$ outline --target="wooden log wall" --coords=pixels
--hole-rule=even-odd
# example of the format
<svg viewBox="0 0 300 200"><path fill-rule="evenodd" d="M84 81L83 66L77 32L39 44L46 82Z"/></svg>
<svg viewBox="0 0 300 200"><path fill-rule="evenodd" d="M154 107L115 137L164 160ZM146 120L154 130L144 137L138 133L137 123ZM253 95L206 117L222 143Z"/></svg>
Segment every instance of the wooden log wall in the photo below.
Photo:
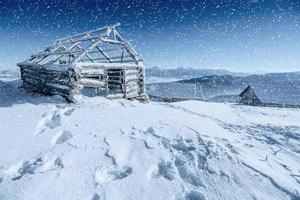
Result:
<svg viewBox="0 0 300 200"><path fill-rule="evenodd" d="M63 70L46 69L41 67L37 68L30 66L22 65L24 66L20 66L21 73L22 85L24 88L35 92L44 94L49 95L54 95L58 94L66 98L71 101L73 96L78 88L76 86L76 76L75 72L69 69Z"/></svg>
<svg viewBox="0 0 300 200"><path fill-rule="evenodd" d="M125 67L125 90L126 98L134 98L143 94L144 92L144 77L143 68L139 67L130 67L132 68L127 67L126 69Z"/></svg>
<svg viewBox="0 0 300 200"><path fill-rule="evenodd" d="M118 66L116 63L116 66L91 65L81 65L77 67L77 71L79 75L78 82L82 87L88 87L97 89L99 91L105 91L107 96L118 96L122 95L122 97L127 98L134 98L144 93L144 72L142 67L134 65L132 66Z"/></svg>
<svg viewBox="0 0 300 200"><path fill-rule="evenodd" d="M40 93L50 95L58 94L71 101L74 94L80 92L80 88L87 87L96 89L99 91L105 91L106 95L117 96L129 99L138 97L144 94L144 72L142 67L138 66L123 66L117 67L91 66L87 65L78 67L74 70L70 68L57 70L53 68L27 66L27 65L20 66L22 83L24 88Z"/></svg>
<svg viewBox="0 0 300 200"><path fill-rule="evenodd" d="M79 68L77 68L78 80L78 84L83 87L89 87L94 88L98 90L106 90L106 78L105 69L97 67L89 66L83 66Z"/></svg>

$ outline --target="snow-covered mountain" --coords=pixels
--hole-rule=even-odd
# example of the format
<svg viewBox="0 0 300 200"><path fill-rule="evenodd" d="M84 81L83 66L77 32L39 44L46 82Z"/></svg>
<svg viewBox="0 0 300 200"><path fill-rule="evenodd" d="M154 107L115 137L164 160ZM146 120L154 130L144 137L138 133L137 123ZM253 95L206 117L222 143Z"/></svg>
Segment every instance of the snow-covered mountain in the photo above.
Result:
<svg viewBox="0 0 300 200"><path fill-rule="evenodd" d="M170 82L164 82L147 84L147 92L152 96L167 98L199 99L222 102L227 101L236 101L238 96L249 84L256 87L257 92L264 93L269 102L267 103L282 103L294 105L300 105L300 75L296 72L291 73L274 73L259 75L238 76L226 75L213 75Z"/></svg>
<svg viewBox="0 0 300 200"><path fill-rule="evenodd" d="M244 76L248 74L244 73L233 72L223 69L197 69L189 67L182 67L166 69L157 67L147 67L145 70L147 77L151 77L170 78L184 79L213 75L227 75L240 76Z"/></svg>
<svg viewBox="0 0 300 200"><path fill-rule="evenodd" d="M3 82L0 86L8 88L14 93L20 92L17 98L6 97L11 100L9 104L0 103L0 117L1 121L0 132L0 200L60 199L69 200L79 199L94 200L105 199L109 200L130 199L185 199L189 200L208 199L300 199L300 110L294 109L252 107L230 104L189 101L174 103L141 103L136 101L116 100L109 100L100 97L82 98L75 104L66 104L60 98L42 97L21 92L8 82Z"/></svg>

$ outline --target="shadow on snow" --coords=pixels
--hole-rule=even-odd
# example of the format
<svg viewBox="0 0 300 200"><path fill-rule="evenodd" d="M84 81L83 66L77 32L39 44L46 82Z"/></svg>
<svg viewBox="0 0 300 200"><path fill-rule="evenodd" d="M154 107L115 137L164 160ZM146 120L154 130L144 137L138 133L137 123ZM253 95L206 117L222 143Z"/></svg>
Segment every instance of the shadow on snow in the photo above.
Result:
<svg viewBox="0 0 300 200"><path fill-rule="evenodd" d="M34 104L57 103L62 104L60 103L65 103L65 101L62 97L56 96L47 96L36 94L31 93L21 88L20 87L21 83L20 80L6 81L1 81L0 79L0 107L10 107L17 104L26 104L24 103Z"/></svg>

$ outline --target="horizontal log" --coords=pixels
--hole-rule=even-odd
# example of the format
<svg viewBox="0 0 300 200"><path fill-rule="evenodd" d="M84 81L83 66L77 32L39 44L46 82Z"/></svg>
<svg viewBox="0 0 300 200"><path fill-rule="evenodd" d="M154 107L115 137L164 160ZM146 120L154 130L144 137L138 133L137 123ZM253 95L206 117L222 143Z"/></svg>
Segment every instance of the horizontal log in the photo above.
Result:
<svg viewBox="0 0 300 200"><path fill-rule="evenodd" d="M21 78L23 79L22 80L36 86L37 87L46 87L48 85L52 86L50 85L52 84L54 88L57 85L61 85L59 86L64 87L67 88L65 87L72 89L76 87L76 85L71 83L66 83L68 84L61 82L56 82L52 80L53 81L46 81L42 79L33 79L25 76Z"/></svg>
<svg viewBox="0 0 300 200"><path fill-rule="evenodd" d="M141 73L137 70L129 70L131 71L126 71L125 75L126 73L126 76L135 75L140 75Z"/></svg>
<svg viewBox="0 0 300 200"><path fill-rule="evenodd" d="M114 67L112 68L107 68L107 72L109 73L110 72L118 72L122 70L124 68L122 67Z"/></svg>
<svg viewBox="0 0 300 200"><path fill-rule="evenodd" d="M78 72L82 75L104 75L104 70L102 69L83 69Z"/></svg>
<svg viewBox="0 0 300 200"><path fill-rule="evenodd" d="M70 82L71 78L70 80L70 77L66 76L53 76L44 74L32 73L23 72L23 76L25 76L35 79L40 79L51 80L55 80L59 81L59 80L67 82Z"/></svg>
<svg viewBox="0 0 300 200"><path fill-rule="evenodd" d="M89 84L86 84L82 85L83 87L96 89L100 91L106 91L106 87L98 86L100 85Z"/></svg>
<svg viewBox="0 0 300 200"><path fill-rule="evenodd" d="M125 58L132 58L129 56L122 56L124 57L120 56L112 56L114 57L109 57L110 60L119 61L121 62L122 58L124 59ZM94 61L104 61L109 60L107 58L103 57L104 58L100 57L102 58L93 58ZM81 61L87 61L90 59L81 59Z"/></svg>
<svg viewBox="0 0 300 200"><path fill-rule="evenodd" d="M72 84L69 78L67 79L68 78L61 79L53 77L40 76L35 75L31 74L29 74L25 73L21 76L24 77L31 79L43 81L45 82L56 83L67 85L72 85Z"/></svg>
<svg viewBox="0 0 300 200"><path fill-rule="evenodd" d="M112 71L114 72L108 71L107 74L109 76L123 76L123 72L121 71Z"/></svg>
<svg viewBox="0 0 300 200"><path fill-rule="evenodd" d="M109 87L107 88L120 89L118 90L123 90L123 86L121 85L117 85L111 84L107 86Z"/></svg>
<svg viewBox="0 0 300 200"><path fill-rule="evenodd" d="M71 71L57 71L53 70L37 69L28 68L24 68L21 70L25 73L40 74L44 74L52 76L58 75L56 76L68 77L73 74L69 72Z"/></svg>
<svg viewBox="0 0 300 200"><path fill-rule="evenodd" d="M131 86L140 85L140 83L138 82L132 81L128 83L125 85L129 87Z"/></svg>
<svg viewBox="0 0 300 200"><path fill-rule="evenodd" d="M136 63L134 62L136 61L132 60L126 59L128 60L124 60L120 62L119 60L112 60L111 63ZM142 59L137 59L137 62L141 62L144 60Z"/></svg>
<svg viewBox="0 0 300 200"><path fill-rule="evenodd" d="M58 85L45 84L39 83L38 84L27 80L24 80L23 83L27 86L26 88L34 91L39 93L48 94L57 94L59 93L68 95L70 92L71 91L75 89L73 88L62 87Z"/></svg>
<svg viewBox="0 0 300 200"><path fill-rule="evenodd" d="M108 80L122 80L125 78L122 76L108 76L108 78L107 76Z"/></svg>
<svg viewBox="0 0 300 200"><path fill-rule="evenodd" d="M118 80L110 80L110 78L107 82L109 83L107 84L123 84L123 80L122 79Z"/></svg>
<svg viewBox="0 0 300 200"><path fill-rule="evenodd" d="M134 79L138 79L141 77L137 74L132 74L130 75L126 75L126 80Z"/></svg>
<svg viewBox="0 0 300 200"><path fill-rule="evenodd" d="M79 71L84 70L103 70L104 72L105 68L103 65L89 65L90 64L84 63L88 65L81 65L80 65L75 68ZM94 62L93 64L95 64Z"/></svg>
<svg viewBox="0 0 300 200"><path fill-rule="evenodd" d="M123 83L124 81L122 80L125 80L121 77L108 77L107 80L110 81L120 81L118 82Z"/></svg>
<svg viewBox="0 0 300 200"><path fill-rule="evenodd" d="M135 90L140 90L140 86L139 85L135 85L133 86L129 86L131 87L126 86L126 91Z"/></svg>
<svg viewBox="0 0 300 200"><path fill-rule="evenodd" d="M23 63L19 63L17 64L20 68L21 69L29 69L34 70L45 71L61 73L70 73L68 74L74 73L73 66L69 64L63 65L65 64L57 65L55 64L51 65L45 64L41 64Z"/></svg>
<svg viewBox="0 0 300 200"><path fill-rule="evenodd" d="M126 96L128 98L133 98L141 95L140 94L140 93L135 91L133 92L127 93Z"/></svg>
<svg viewBox="0 0 300 200"><path fill-rule="evenodd" d="M72 42L81 42L91 40L100 40L104 43L113 44L119 45L123 45L125 44L124 42L116 41L117 40L104 39L103 36L86 36L88 37L76 38L78 39L74 38L73 37ZM63 43L66 43L71 42L67 40Z"/></svg>
<svg viewBox="0 0 300 200"><path fill-rule="evenodd" d="M121 94L110 94L106 96L106 98L111 99L124 98L124 94L120 93Z"/></svg>
<svg viewBox="0 0 300 200"><path fill-rule="evenodd" d="M126 78L125 84L129 84L131 82L139 82L139 78L127 78L129 79Z"/></svg>
<svg viewBox="0 0 300 200"><path fill-rule="evenodd" d="M62 79L69 79L69 76L56 74L49 74L43 73L33 72L23 71L22 73L26 75L34 76L39 77L55 78Z"/></svg>
<svg viewBox="0 0 300 200"><path fill-rule="evenodd" d="M52 88L63 90L69 90L72 88L66 85L63 85L50 83L46 83L46 85Z"/></svg>
<svg viewBox="0 0 300 200"><path fill-rule="evenodd" d="M91 79L87 78L83 79L81 79L77 82L80 84L84 86L93 87L100 87L105 88L106 86L105 82L98 80Z"/></svg>
<svg viewBox="0 0 300 200"><path fill-rule="evenodd" d="M102 74L79 74L79 77L94 77L96 79L104 79L106 76Z"/></svg>
<svg viewBox="0 0 300 200"><path fill-rule="evenodd" d="M43 79L49 81L56 81L56 82L61 80L61 81L66 83L76 79L76 76L68 76L57 74L47 74L43 73L31 72L23 71L21 75L21 76L25 76L35 79Z"/></svg>
<svg viewBox="0 0 300 200"><path fill-rule="evenodd" d="M62 50L52 51L54 52L47 51L41 52L37 54L33 54L32 57L42 57L52 55L66 55L71 54L69 55L83 53L84 51L84 49L79 49L81 50L69 50L71 51ZM111 48L109 49L103 49L104 53L105 52L120 51L120 48ZM94 51L90 51L87 53L91 54L93 54L102 53L98 50L95 50Z"/></svg>
<svg viewBox="0 0 300 200"><path fill-rule="evenodd" d="M141 91L138 87L138 89L134 89L128 90L125 92L128 94L135 92L139 93Z"/></svg>
<svg viewBox="0 0 300 200"><path fill-rule="evenodd" d="M106 70L109 71L113 69L117 70L128 69L132 69L143 68L143 66L138 65L131 63L75 63L76 68L86 68L84 67L93 68L101 68Z"/></svg>

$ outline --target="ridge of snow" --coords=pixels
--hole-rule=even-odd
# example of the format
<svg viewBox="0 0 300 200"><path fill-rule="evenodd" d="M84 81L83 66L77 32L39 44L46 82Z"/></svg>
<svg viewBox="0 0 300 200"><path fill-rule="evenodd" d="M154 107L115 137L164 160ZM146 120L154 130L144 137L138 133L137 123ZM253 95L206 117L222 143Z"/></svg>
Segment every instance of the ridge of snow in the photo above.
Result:
<svg viewBox="0 0 300 200"><path fill-rule="evenodd" d="M1 141L0 146L1 153L0 162L0 199L6 200L17 199L84 199L88 200L103 199L260 199L296 199L300 197L300 113L298 109L252 107L230 104L191 101L172 103L153 103L143 104L136 101L116 100L109 100L99 97L83 98L75 104L19 104L8 107L0 107L0 117L2 125L0 132Z"/></svg>

